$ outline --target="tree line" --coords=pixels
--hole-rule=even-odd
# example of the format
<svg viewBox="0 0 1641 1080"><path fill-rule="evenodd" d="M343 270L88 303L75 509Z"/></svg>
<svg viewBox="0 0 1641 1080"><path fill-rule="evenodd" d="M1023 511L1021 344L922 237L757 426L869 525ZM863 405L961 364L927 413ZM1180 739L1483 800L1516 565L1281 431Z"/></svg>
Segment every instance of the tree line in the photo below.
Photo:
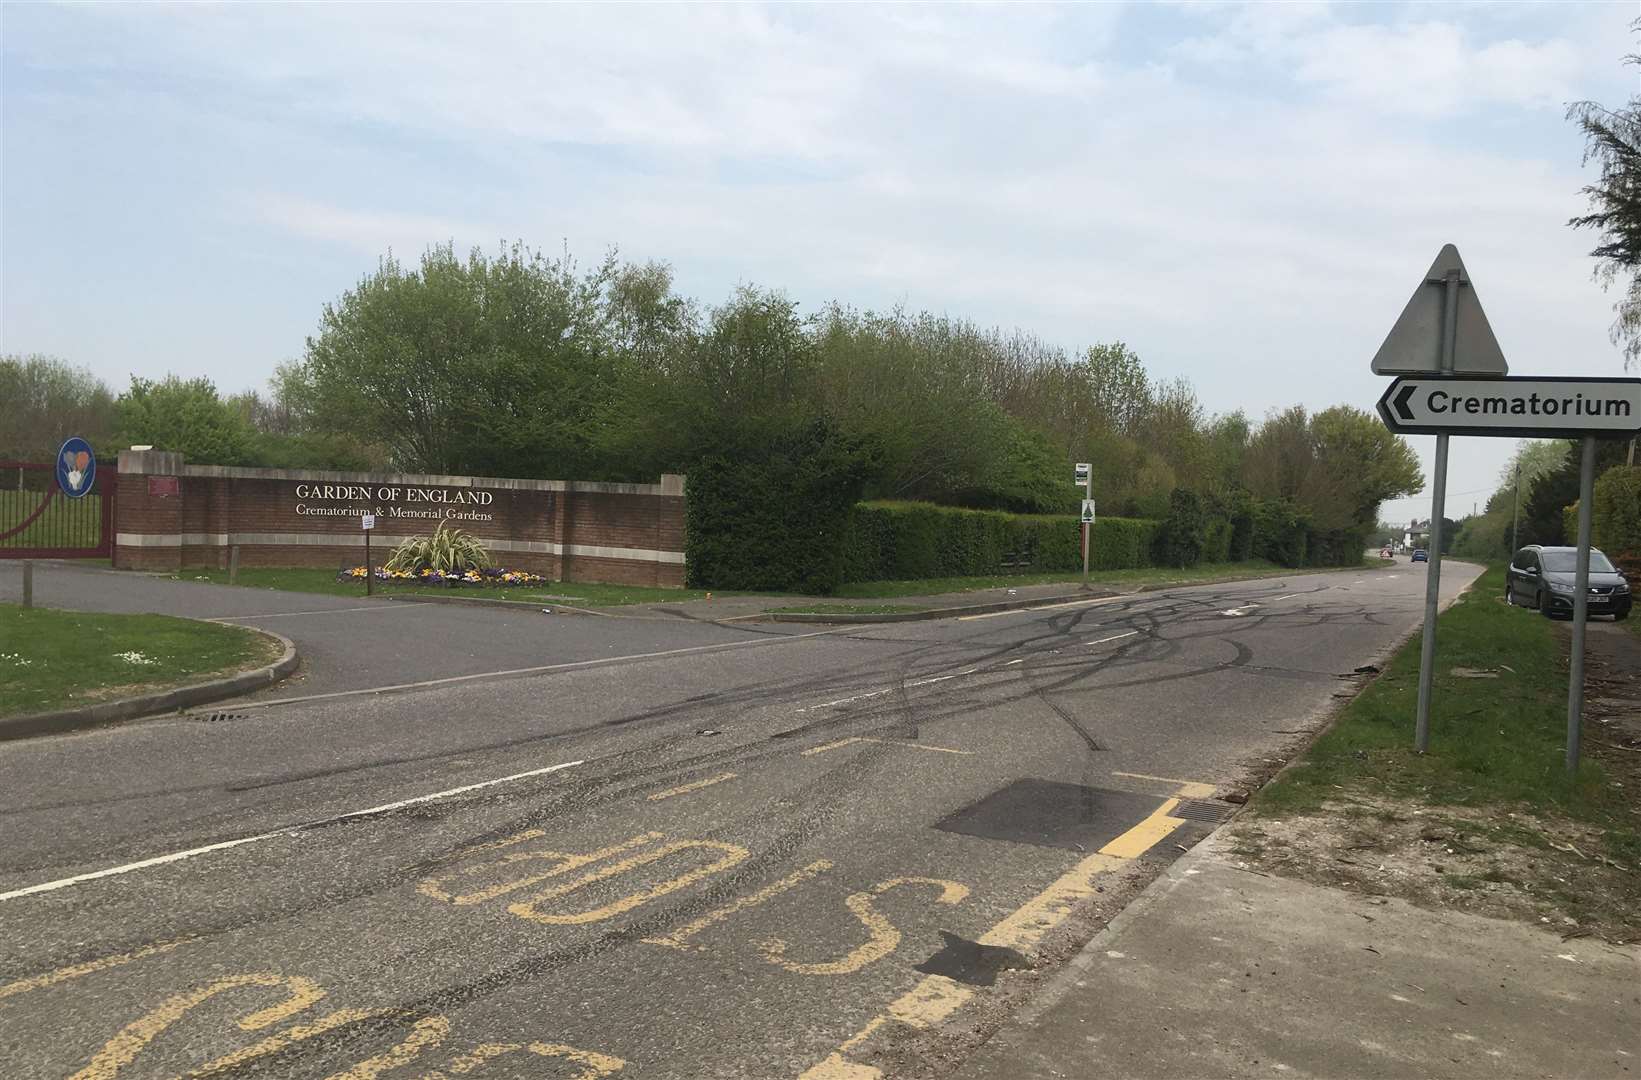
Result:
<svg viewBox="0 0 1641 1080"><path fill-rule="evenodd" d="M9 357L0 362L0 398L22 404L4 411L0 453L44 460L67 431L180 450L199 462L573 479L650 480L663 471L687 472L706 457L743 455L819 423L860 477L864 496L1023 512L1069 512L1082 495L1070 482L1070 463L1090 461L1101 512L1161 519L1176 488L1227 501L1243 494L1294 503L1324 527L1372 526L1381 501L1419 491L1423 482L1413 452L1364 411L1343 405L1312 414L1297 406L1255 422L1239 411L1212 413L1184 380L1157 378L1123 342L1096 344L1074 354L1025 332L986 328L959 318L896 309L873 313L833 303L809 314L779 291L745 286L716 306L678 295L667 265L623 263L612 254L590 268L513 244L493 253L433 247L412 266L390 256L323 311L299 359L280 366L265 391L221 397L207 379L135 379L117 396L90 375L50 359Z"/></svg>

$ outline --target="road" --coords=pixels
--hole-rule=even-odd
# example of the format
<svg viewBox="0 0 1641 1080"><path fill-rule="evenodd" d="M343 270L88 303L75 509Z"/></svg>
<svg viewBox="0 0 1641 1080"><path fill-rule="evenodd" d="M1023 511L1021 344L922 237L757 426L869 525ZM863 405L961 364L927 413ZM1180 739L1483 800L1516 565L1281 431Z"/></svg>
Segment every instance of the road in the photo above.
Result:
<svg viewBox="0 0 1641 1080"><path fill-rule="evenodd" d="M447 648L458 681L378 694L341 670L316 689L107 730L0 744L0 925L0 1051L11 1077L314 1076L744 1077L864 1080L917 1048L922 1032L980 1024L1104 895L1122 895L1204 834L1227 807L1212 796L1278 752L1333 705L1353 668L1380 656L1419 621L1425 572L1408 566L1189 588L966 619L869 627L724 626L419 608L403 614L310 603L331 614L241 613L227 617L287 632L304 621L383 627L351 645L378 687L439 678L448 668L424 659ZM493 637L510 644L488 671L544 670L487 677L467 658ZM1449 562L1443 593L1456 594L1478 571ZM330 658L345 634L314 628ZM418 670L392 668L394 649Z"/></svg>

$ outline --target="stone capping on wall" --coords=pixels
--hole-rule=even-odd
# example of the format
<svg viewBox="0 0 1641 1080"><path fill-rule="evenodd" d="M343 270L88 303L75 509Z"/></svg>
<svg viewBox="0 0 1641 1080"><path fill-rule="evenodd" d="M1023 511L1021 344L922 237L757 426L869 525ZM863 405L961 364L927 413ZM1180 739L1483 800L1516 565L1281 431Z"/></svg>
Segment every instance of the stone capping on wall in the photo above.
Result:
<svg viewBox="0 0 1641 1080"><path fill-rule="evenodd" d="M684 477L679 474L663 474L658 484L549 480L323 470L280 469L184 464L181 453L165 451L125 451L119 454L119 472L136 474L177 475L189 477L306 482L330 482L375 485L488 488L514 490L642 495L683 496Z"/></svg>

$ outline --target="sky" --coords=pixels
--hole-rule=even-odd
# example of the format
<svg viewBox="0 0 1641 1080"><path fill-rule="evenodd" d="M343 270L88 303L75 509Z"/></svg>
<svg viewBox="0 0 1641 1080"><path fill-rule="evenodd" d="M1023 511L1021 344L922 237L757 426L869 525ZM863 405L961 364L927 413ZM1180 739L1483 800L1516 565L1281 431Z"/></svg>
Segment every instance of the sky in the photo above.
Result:
<svg viewBox="0 0 1641 1080"><path fill-rule="evenodd" d="M1120 339L1158 376L1188 378L1211 413L1375 404L1387 381L1368 372L1371 358L1442 244L1457 243L1513 374L1623 375L1622 353L1607 338L1615 298L1592 279L1594 235L1565 226L1583 207L1582 135L1563 115L1575 99L1622 105L1637 89L1634 0L1619 3L915 5L0 5L0 351L59 355L122 388L132 376L209 375L225 393L262 385L277 363L298 358L322 311L392 251L411 258L435 242L490 248L513 238L593 264L613 247L627 260L669 262L680 292L717 304L741 283L780 288L811 312L834 299L868 309L901 305L1029 331L1070 351ZM1448 516L1487 500L1513 440L1454 439ZM1386 505L1387 521L1429 516L1427 495ZM1435 439L1411 438L1429 472Z"/></svg>

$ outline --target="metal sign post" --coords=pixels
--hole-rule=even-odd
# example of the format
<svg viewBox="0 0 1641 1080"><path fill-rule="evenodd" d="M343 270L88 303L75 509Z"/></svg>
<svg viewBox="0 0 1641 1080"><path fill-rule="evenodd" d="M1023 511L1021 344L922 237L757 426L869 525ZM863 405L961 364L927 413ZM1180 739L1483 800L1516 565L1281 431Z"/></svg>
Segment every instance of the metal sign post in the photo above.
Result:
<svg viewBox="0 0 1641 1080"><path fill-rule="evenodd" d="M1083 580L1086 585L1089 573L1091 537L1096 518L1096 509L1094 500L1086 497L1083 501L1081 520L1083 533L1082 537L1083 541L1082 551L1083 559Z"/></svg>
<svg viewBox="0 0 1641 1080"><path fill-rule="evenodd" d="M1372 361L1371 368L1375 374L1503 376L1509 367L1495 339L1455 245L1447 244L1441 249ZM1420 753L1427 751L1439 599L1448 458L1448 433L1438 429L1434 468L1431 531L1415 731L1415 750Z"/></svg>
<svg viewBox="0 0 1641 1080"><path fill-rule="evenodd" d="M1507 367L1454 246L1446 245L1373 360L1373 372L1398 376L1378 402L1378 412L1391 432L1437 435L1429 559L1414 746L1421 754L1428 749L1446 489L1449 435L1580 438L1583 446L1567 720L1566 767L1571 779L1579 765L1596 438L1632 438L1641 428L1641 379L1550 377L1506 377ZM1435 372L1430 370L1430 337L1439 324ZM1440 304L1426 286L1441 285ZM1519 466L1516 512L1519 516Z"/></svg>
<svg viewBox="0 0 1641 1080"><path fill-rule="evenodd" d="M1437 436L1436 456L1434 466L1431 548L1428 554L1424 629L1421 645L1421 660L1415 730L1415 751L1421 754L1427 752L1429 740L1429 722L1435 657L1436 631L1439 609L1440 574L1442 557L1449 436L1445 433ZM1458 298L1462 270L1450 267L1443 277L1443 289L1440 370L1445 373L1453 371L1456 346Z"/></svg>
<svg viewBox="0 0 1641 1080"><path fill-rule="evenodd" d="M1084 487L1084 497L1081 521L1081 550L1083 562L1082 580L1086 586L1089 574L1091 538L1094 521L1094 513L1092 497L1092 463L1077 463L1075 467L1074 482Z"/></svg>
<svg viewBox="0 0 1641 1080"><path fill-rule="evenodd" d="M361 520L361 525L364 532L365 544L366 591L368 596L373 595L373 571L371 547L371 534L375 525L375 514L364 514Z"/></svg>
<svg viewBox="0 0 1641 1080"><path fill-rule="evenodd" d="M1588 583L1590 556L1595 456L1595 436L1587 436L1583 439L1581 467L1574 605L1567 718L1566 764L1569 780L1577 776L1581 749L1581 721L1584 692L1584 651L1589 588Z"/></svg>

